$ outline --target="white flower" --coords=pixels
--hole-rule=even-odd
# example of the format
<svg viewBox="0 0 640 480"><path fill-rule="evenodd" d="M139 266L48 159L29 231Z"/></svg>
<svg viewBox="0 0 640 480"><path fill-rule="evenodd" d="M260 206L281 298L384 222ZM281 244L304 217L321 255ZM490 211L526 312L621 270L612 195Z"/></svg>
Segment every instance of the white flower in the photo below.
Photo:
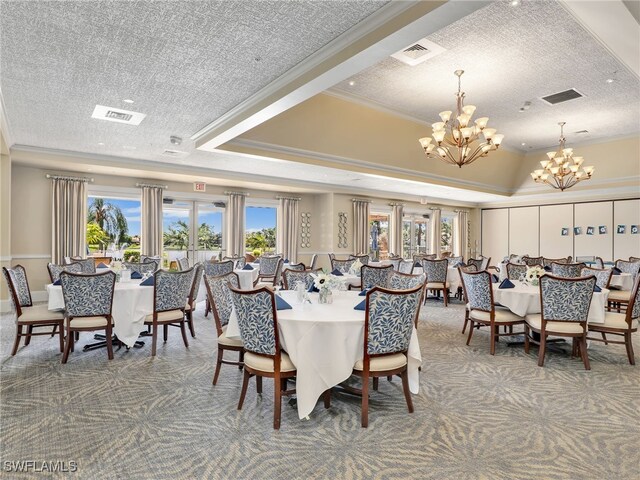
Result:
<svg viewBox="0 0 640 480"><path fill-rule="evenodd" d="M122 262L120 261L113 261L111 265L111 270L115 272L120 272L123 268Z"/></svg>
<svg viewBox="0 0 640 480"><path fill-rule="evenodd" d="M317 289L326 288L332 289L337 287L340 283L337 277L325 271L321 272L323 273L317 274L310 274L314 279L314 285Z"/></svg>
<svg viewBox="0 0 640 480"><path fill-rule="evenodd" d="M528 268L526 272L525 279L528 282L539 279L542 276L546 273L544 269L545 268L543 268L539 266L533 266Z"/></svg>
<svg viewBox="0 0 640 480"><path fill-rule="evenodd" d="M364 265L360 262L359 258L357 258L350 268L349 273L356 275L359 275L360 273L361 267Z"/></svg>

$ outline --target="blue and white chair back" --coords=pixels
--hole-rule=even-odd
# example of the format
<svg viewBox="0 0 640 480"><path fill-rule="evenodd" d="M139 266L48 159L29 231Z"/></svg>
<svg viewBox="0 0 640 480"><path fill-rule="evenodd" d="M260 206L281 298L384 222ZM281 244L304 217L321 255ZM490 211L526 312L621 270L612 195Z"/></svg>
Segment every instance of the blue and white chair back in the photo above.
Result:
<svg viewBox="0 0 640 480"><path fill-rule="evenodd" d="M434 260L425 259L422 261L423 271L426 276L427 283L445 283L446 281L449 264L448 259Z"/></svg>
<svg viewBox="0 0 640 480"><path fill-rule="evenodd" d="M193 307L194 306L199 293L200 285L202 281L204 271L204 267L202 263L197 263L193 266L195 271L189 295L188 303Z"/></svg>
<svg viewBox="0 0 640 480"><path fill-rule="evenodd" d="M414 264L412 261L408 260L401 260L399 263L397 271L400 273L411 274L413 269Z"/></svg>
<svg viewBox="0 0 640 480"><path fill-rule="evenodd" d="M587 277L592 275L596 277L596 283L598 287L603 288L609 288L609 285L612 274L612 269L600 269L587 267L583 267L580 273L580 277Z"/></svg>
<svg viewBox="0 0 640 480"><path fill-rule="evenodd" d="M226 256L222 258L223 262L225 261L229 261L227 260L233 261L234 265L234 269L239 269L243 268L246 264L246 260L244 256Z"/></svg>
<svg viewBox="0 0 640 480"><path fill-rule="evenodd" d="M154 273L154 312L160 312L180 309L184 310L192 284L196 269L192 268L188 270L176 272L172 272L164 270L159 270Z"/></svg>
<svg viewBox="0 0 640 480"><path fill-rule="evenodd" d="M310 264L308 269L311 270L315 270L316 268L317 260L318 256L317 254L313 254L311 258Z"/></svg>
<svg viewBox="0 0 640 480"><path fill-rule="evenodd" d="M293 263L284 264L283 262L283 271L289 270L298 271L304 271L306 268L304 264L303 263L291 264Z"/></svg>
<svg viewBox="0 0 640 480"><path fill-rule="evenodd" d="M543 264L544 260L542 256L538 257L534 257L524 256L522 258L523 263L528 266L533 266L538 265L543 266Z"/></svg>
<svg viewBox="0 0 640 480"><path fill-rule="evenodd" d="M369 355L382 355L408 351L412 331L419 312L422 294L421 286L411 290L395 291L379 288L375 288L367 293L366 300L365 343L365 352Z"/></svg>
<svg viewBox="0 0 640 480"><path fill-rule="evenodd" d="M81 273L90 274L96 273L96 269L94 260L91 258L87 259L85 259L74 261L71 263L79 264L81 268Z"/></svg>
<svg viewBox="0 0 640 480"><path fill-rule="evenodd" d="M134 263L124 262L124 267L129 270L133 273L135 272L141 275L149 275L154 273L157 269L157 264L151 260L150 262L138 263Z"/></svg>
<svg viewBox="0 0 640 480"><path fill-rule="evenodd" d="M370 256L367 254L359 254L357 255L350 255L349 258L351 260L359 260L362 265L368 265L368 264L370 260Z"/></svg>
<svg viewBox="0 0 640 480"><path fill-rule="evenodd" d="M631 313L630 314L630 320L636 320L640 318L640 275L635 281L634 285L632 289L632 295L630 299L630 304L628 305L628 309Z"/></svg>
<svg viewBox="0 0 640 480"><path fill-rule="evenodd" d="M622 260L617 260L614 265L623 273L627 273L633 275L634 281L640 271L640 262L633 262Z"/></svg>
<svg viewBox="0 0 640 480"><path fill-rule="evenodd" d="M72 318L77 317L103 316L111 315L116 274L110 271L96 274L84 274L70 273L65 271L60 274L60 278L65 306L65 313Z"/></svg>
<svg viewBox="0 0 640 480"><path fill-rule="evenodd" d="M82 273L82 266L78 263L73 263L66 265L57 265L49 262L47 266L52 283L58 281L60 277L60 274L64 271L72 273Z"/></svg>
<svg viewBox="0 0 640 480"><path fill-rule="evenodd" d="M261 276L273 276L277 275L277 271L280 261L283 258L280 256L262 256L260 259L260 263L259 272Z"/></svg>
<svg viewBox="0 0 640 480"><path fill-rule="evenodd" d="M331 259L331 265L332 271L336 269L342 273L349 273L352 267L356 260L354 259L344 260L340 260L333 258L335 259Z"/></svg>
<svg viewBox="0 0 640 480"><path fill-rule="evenodd" d="M245 292L231 288L231 294L239 327L245 350L255 353L264 355L275 356L279 349L278 339L276 334L277 320L275 309L273 292L266 288Z"/></svg>
<svg viewBox="0 0 640 480"><path fill-rule="evenodd" d="M480 271L484 270L482 267L483 263L483 259L475 259L471 258L466 261L467 266L475 266L476 270L476 271Z"/></svg>
<svg viewBox="0 0 640 480"><path fill-rule="evenodd" d="M488 268L491 260L491 257L487 257L481 256L482 263L480 269L479 267L478 271L485 270Z"/></svg>
<svg viewBox="0 0 640 480"><path fill-rule="evenodd" d="M581 278L562 278L549 275L545 275L540 278L541 305L542 319L549 321L562 321L585 322L587 321L589 309L593 294L596 278L593 276Z"/></svg>
<svg viewBox="0 0 640 480"><path fill-rule="evenodd" d="M508 263L506 266L507 277L509 280L524 281L526 276L527 271L529 267L525 264Z"/></svg>
<svg viewBox="0 0 640 480"><path fill-rule="evenodd" d="M311 274L317 274L320 270L314 271L299 271L295 270L285 269L282 275L284 283L284 289L289 290L294 290L299 282L302 282L305 286L305 290L307 290L313 285L314 279Z"/></svg>
<svg viewBox="0 0 640 480"><path fill-rule="evenodd" d="M234 271L234 260L227 260L225 261L212 263L210 262L205 263L205 267L204 265L206 275L211 276L216 276L225 275Z"/></svg>
<svg viewBox="0 0 640 480"><path fill-rule="evenodd" d="M492 293L491 275L487 271L471 272L464 269L460 269L460 277L463 283L465 294L470 310L479 310L489 312L493 311L494 307Z"/></svg>
<svg viewBox="0 0 640 480"><path fill-rule="evenodd" d="M447 258L448 266L457 268L459 265L463 263L463 256L453 256Z"/></svg>
<svg viewBox="0 0 640 480"><path fill-rule="evenodd" d="M569 263L563 264L555 262L551 264L551 271L552 275L563 278L576 278L581 276L581 272L585 265L584 263Z"/></svg>
<svg viewBox="0 0 640 480"><path fill-rule="evenodd" d="M395 290L406 290L413 289L417 287L422 287L425 282L425 275L423 274L412 275L394 271L391 273L389 281L389 288Z"/></svg>
<svg viewBox="0 0 640 480"><path fill-rule="evenodd" d="M363 265L361 269L361 286L363 290L370 289L377 286L379 287L388 288L389 280L390 276L393 271L393 266L389 265L381 267L376 267L367 265Z"/></svg>
<svg viewBox="0 0 640 480"><path fill-rule="evenodd" d="M13 308L16 312L17 316L20 316L22 307L29 307L33 305L25 269L22 265L17 265L9 269L3 267L3 271L9 292L9 297Z"/></svg>
<svg viewBox="0 0 640 480"><path fill-rule="evenodd" d="M604 269L605 267L603 259L600 257L596 257L595 260L595 267L599 269Z"/></svg>
<svg viewBox="0 0 640 480"><path fill-rule="evenodd" d="M543 260L543 267L552 267L552 264L555 263L562 264L566 264L570 262L568 258L563 258L553 259L544 257Z"/></svg>
<svg viewBox="0 0 640 480"><path fill-rule="evenodd" d="M189 261L188 257L182 257L177 260L178 266L180 271L184 271L189 269L190 267Z"/></svg>
<svg viewBox="0 0 640 480"><path fill-rule="evenodd" d="M228 324L233 307L233 301L229 287L239 288L239 278L235 271L224 275L216 276L205 275L205 280L210 304L212 308L216 322L220 329Z"/></svg>
<svg viewBox="0 0 640 480"><path fill-rule="evenodd" d="M391 258L390 257L389 262L392 266L394 271L399 271L399 268L402 261L402 258Z"/></svg>

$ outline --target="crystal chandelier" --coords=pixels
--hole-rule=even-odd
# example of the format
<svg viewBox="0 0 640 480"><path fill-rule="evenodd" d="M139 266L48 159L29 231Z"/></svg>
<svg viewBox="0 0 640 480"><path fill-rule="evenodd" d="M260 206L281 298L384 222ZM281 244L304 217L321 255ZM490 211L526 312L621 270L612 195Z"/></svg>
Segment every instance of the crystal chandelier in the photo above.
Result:
<svg viewBox="0 0 640 480"><path fill-rule="evenodd" d="M573 186L583 180L587 180L591 178L594 171L594 166L582 167L583 157L573 156L573 148L565 148L565 138L563 132L563 128L566 122L559 122L561 128L560 145L558 151L547 153L548 160L544 160L540 162L542 169L536 170L530 174L534 181L538 183L546 183L552 187L562 191Z"/></svg>
<svg viewBox="0 0 640 480"><path fill-rule="evenodd" d="M472 105L464 105L465 93L461 91L461 77L464 72L463 70L457 70L453 73L458 77L457 108L457 115L452 119L452 111L444 111L439 114L442 121L432 124L433 131L432 136L418 139L428 158L440 158L446 162L460 167L471 163L478 158L487 156L489 152L497 149L505 136L496 133L496 129L486 128L489 118L482 117L475 120L475 126L469 126L476 107ZM484 142L480 141L480 134L484 135Z"/></svg>

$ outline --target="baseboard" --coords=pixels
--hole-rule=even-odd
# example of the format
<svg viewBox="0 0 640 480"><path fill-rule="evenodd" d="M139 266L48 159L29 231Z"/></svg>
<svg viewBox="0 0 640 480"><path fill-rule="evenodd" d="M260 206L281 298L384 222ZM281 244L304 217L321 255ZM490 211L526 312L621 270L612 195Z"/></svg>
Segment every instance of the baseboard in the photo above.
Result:
<svg viewBox="0 0 640 480"><path fill-rule="evenodd" d="M32 291L31 294L33 303L40 303L48 301L48 295L46 291ZM11 311L11 302L7 299L5 300L0 300L0 313L6 313Z"/></svg>

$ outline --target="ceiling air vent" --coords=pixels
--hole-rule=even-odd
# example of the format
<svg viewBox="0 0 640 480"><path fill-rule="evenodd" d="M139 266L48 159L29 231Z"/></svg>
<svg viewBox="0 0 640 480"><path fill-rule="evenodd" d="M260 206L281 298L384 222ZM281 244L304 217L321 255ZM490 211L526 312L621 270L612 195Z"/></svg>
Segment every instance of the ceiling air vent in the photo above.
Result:
<svg viewBox="0 0 640 480"><path fill-rule="evenodd" d="M163 200L163 204L171 205L175 202L174 201L173 199L164 197Z"/></svg>
<svg viewBox="0 0 640 480"><path fill-rule="evenodd" d="M165 149L162 153L161 155L163 156L175 158L184 158L188 156L189 152L174 150L169 149Z"/></svg>
<svg viewBox="0 0 640 480"><path fill-rule="evenodd" d="M139 125L146 116L146 114L130 111L120 109L101 105L96 105L96 106L92 114L92 118L97 119L132 125Z"/></svg>
<svg viewBox="0 0 640 480"><path fill-rule="evenodd" d="M544 101L552 105L568 101L574 99L579 98L584 96L574 89L570 89L565 91L549 95L541 98Z"/></svg>
<svg viewBox="0 0 640 480"><path fill-rule="evenodd" d="M588 130L579 130L581 131L576 131L575 134L580 135L587 135L589 133Z"/></svg>
<svg viewBox="0 0 640 480"><path fill-rule="evenodd" d="M406 47L401 51L390 56L408 65L413 66L417 65L445 51L444 48L424 38Z"/></svg>

